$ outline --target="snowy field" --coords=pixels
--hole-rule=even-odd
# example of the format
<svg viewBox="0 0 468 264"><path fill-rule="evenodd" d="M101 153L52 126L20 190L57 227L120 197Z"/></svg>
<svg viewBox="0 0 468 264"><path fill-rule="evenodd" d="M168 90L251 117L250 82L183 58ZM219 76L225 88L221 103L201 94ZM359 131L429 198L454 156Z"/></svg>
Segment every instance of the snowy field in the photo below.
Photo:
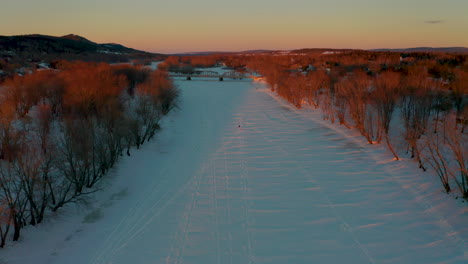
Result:
<svg viewBox="0 0 468 264"><path fill-rule="evenodd" d="M323 122L319 111L296 110L268 92L264 84L249 82L187 81L177 80L177 84L182 90L181 108L165 119L162 130L154 140L121 161L111 174L109 187L97 194L88 206L64 210L52 221L25 229L21 243L8 243L8 248L0 251L0 263L17 264L65 263L69 264L190 263L204 264L291 263L397 263L401 264L468 263L468 205L442 193L440 184L433 174L423 173L410 161L394 161L382 146L367 146L364 139L344 128ZM434 178L429 184L426 177Z"/></svg>

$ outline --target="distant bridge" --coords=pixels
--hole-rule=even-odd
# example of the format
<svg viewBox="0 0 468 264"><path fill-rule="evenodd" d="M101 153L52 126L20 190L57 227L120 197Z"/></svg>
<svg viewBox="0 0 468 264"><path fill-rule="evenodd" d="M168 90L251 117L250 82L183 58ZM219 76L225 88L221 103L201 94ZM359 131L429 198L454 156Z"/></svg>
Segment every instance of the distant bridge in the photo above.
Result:
<svg viewBox="0 0 468 264"><path fill-rule="evenodd" d="M256 77L257 76L249 75L249 74L236 71L231 71L225 72L221 74L217 72L213 71L198 71L189 74L185 73L172 73L172 72L168 75L171 77L182 77L187 79L185 80L192 80L192 78L215 78L219 80L219 81L223 81L225 79L239 80Z"/></svg>

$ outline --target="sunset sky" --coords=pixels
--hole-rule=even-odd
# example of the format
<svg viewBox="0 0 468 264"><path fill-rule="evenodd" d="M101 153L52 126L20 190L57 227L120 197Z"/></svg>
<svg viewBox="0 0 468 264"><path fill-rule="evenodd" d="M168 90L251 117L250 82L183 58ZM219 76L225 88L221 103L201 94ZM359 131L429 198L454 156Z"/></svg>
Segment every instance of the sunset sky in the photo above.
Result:
<svg viewBox="0 0 468 264"><path fill-rule="evenodd" d="M114 42L138 49L155 52L168 53L195 51L234 51L258 49L286 49L327 47L328 48L398 48L424 46L438 47L459 46L468 46L468 0L265 0L121 0L2 0L0 11L0 35L41 34L58 36L74 33L99 43Z"/></svg>

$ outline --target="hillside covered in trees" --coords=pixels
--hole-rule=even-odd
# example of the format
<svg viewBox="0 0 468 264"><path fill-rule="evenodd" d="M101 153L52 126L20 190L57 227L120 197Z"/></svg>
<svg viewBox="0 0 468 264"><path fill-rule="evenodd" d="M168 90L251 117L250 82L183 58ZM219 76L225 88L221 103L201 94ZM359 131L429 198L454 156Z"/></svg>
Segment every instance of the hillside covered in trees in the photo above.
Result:
<svg viewBox="0 0 468 264"><path fill-rule="evenodd" d="M122 62L138 61L142 62L147 61L154 61L164 59L165 55L147 52L133 49L114 43L98 44L80 36L71 34L59 37L34 34L36 35L0 36L0 81L7 76L12 76L17 73L24 74L27 69L33 69L43 67L55 67L55 64L61 60L72 61L103 62L111 63Z"/></svg>

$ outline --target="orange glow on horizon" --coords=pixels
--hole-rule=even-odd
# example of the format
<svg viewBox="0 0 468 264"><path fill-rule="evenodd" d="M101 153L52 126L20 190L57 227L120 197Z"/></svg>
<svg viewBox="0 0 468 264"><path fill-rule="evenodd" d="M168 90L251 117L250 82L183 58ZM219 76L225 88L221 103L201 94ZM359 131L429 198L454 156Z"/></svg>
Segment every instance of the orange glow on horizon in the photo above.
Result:
<svg viewBox="0 0 468 264"><path fill-rule="evenodd" d="M264 1L260 0L255 1L239 0L235 3L220 3L214 0L160 2L147 0L136 0L131 3L120 1L109 2L105 1L84 0L77 2L50 0L45 3L29 0L3 2L0 17L9 23L0 23L0 31L4 35L35 34L35 33L59 36L73 33L99 43L114 42L133 48L154 52L169 53L197 51L235 51L259 49L285 50L303 48L350 48L361 49L384 48L403 48L421 46L441 47L445 46L468 46L468 35L463 33L468 27L468 19L464 11L468 10L468 1L459 1L443 2L432 0L416 0L409 2L402 0L397 0L387 3L381 1L357 0L352 2L341 0L326 1L320 0L292 0L287 3L277 0ZM24 11L25 3L29 8Z"/></svg>

